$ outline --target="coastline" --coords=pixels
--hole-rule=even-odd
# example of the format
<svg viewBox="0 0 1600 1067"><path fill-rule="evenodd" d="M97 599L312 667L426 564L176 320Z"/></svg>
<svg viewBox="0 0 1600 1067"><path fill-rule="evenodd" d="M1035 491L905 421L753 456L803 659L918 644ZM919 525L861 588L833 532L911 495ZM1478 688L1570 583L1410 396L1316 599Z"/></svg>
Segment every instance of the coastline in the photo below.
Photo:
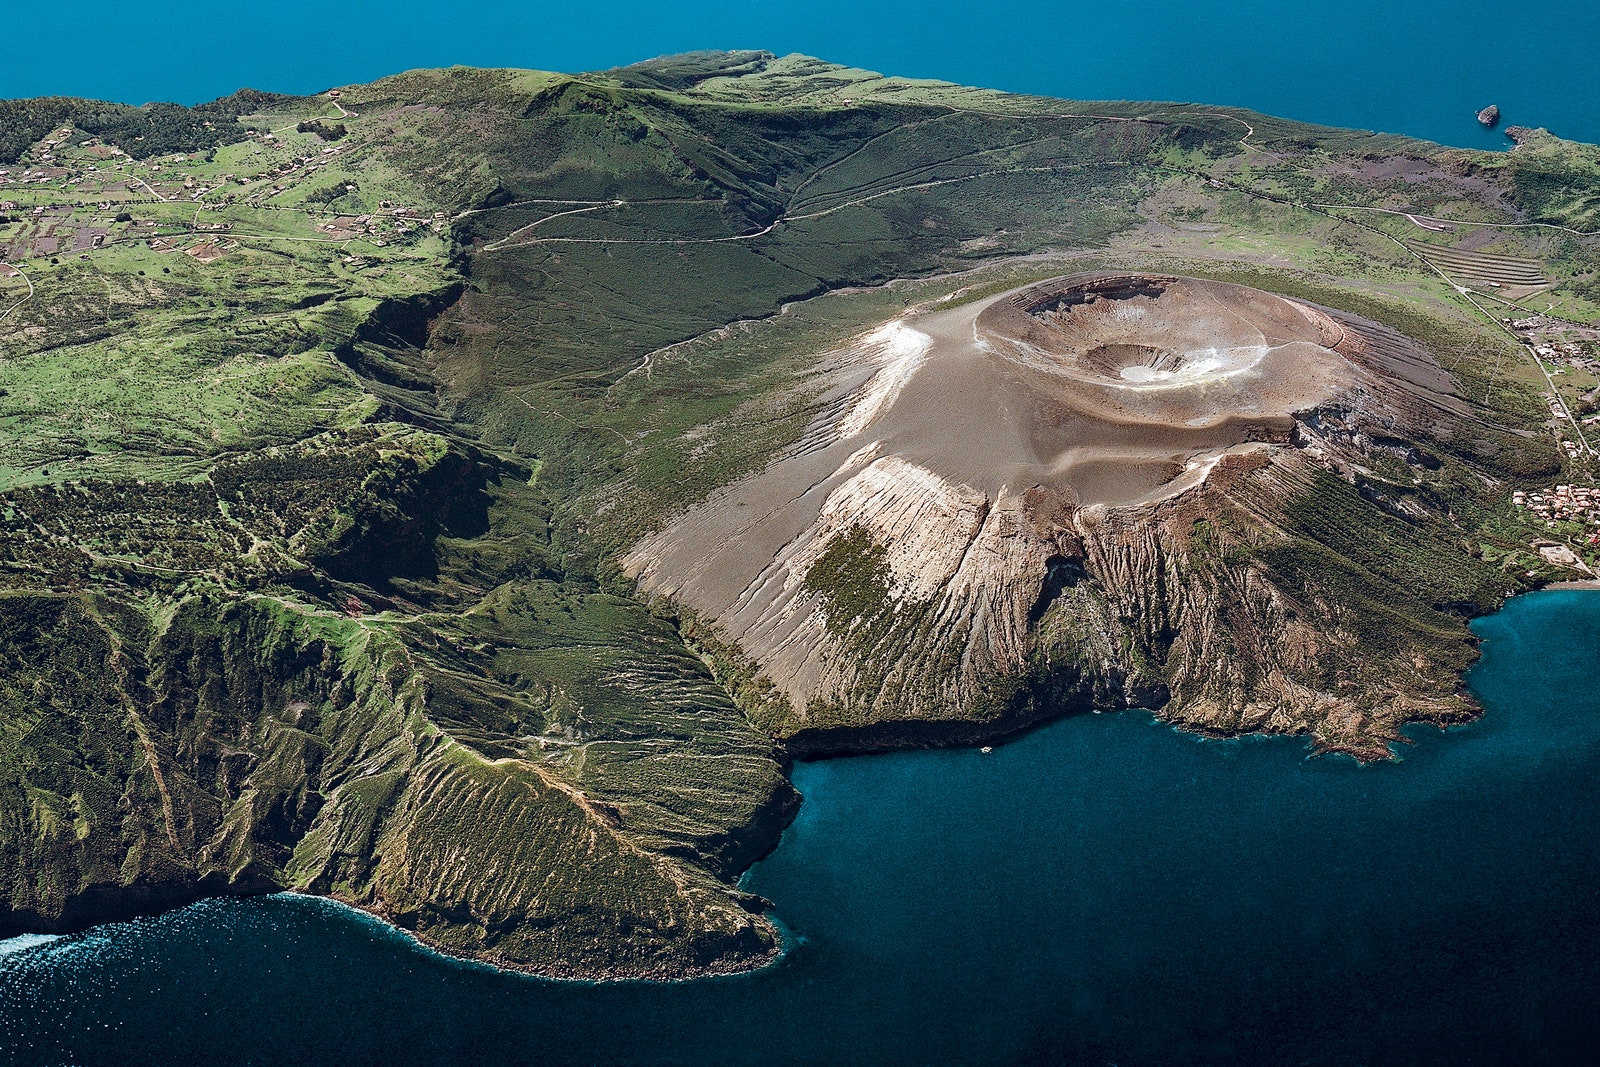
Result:
<svg viewBox="0 0 1600 1067"><path fill-rule="evenodd" d="M218 1047L264 1061L304 1048L307 1062L598 1062L833 1063L1212 1062L1183 1043L1199 1019L1209 1038L1261 1048L1260 1063L1472 1058L1474 1048L1523 1053L1568 1016L1589 1040L1593 936L1581 893L1560 893L1563 874L1592 885L1594 704L1555 709L1599 623L1590 597L1536 598L1484 642L1495 649L1498 728L1418 737L1419 757L1389 771L1305 759L1301 745L1250 742L1215 747L1149 720L1095 716L989 757L962 751L942 757L795 766L810 809L778 863L746 881L792 921L794 959L745 981L523 981L397 937L377 921L317 898L228 904L26 952L0 968L0 1043L27 1062L112 1062L127 1056L165 1062L214 1060ZM1307 989L1360 1009L1300 1024ZM1412 1013L1379 1035L1362 1021L1395 1004ZM1562 818L1566 782L1587 782L1575 825ZM1292 910L1313 891L1327 922L1300 923ZM1265 997L1266 1011L1237 1012L1239 988ZM1482 818L1460 819L1463 789L1479 800ZM1150 1002L1150 967L1175 995ZM1485 917L1475 901L1528 901ZM1398 943L1409 951L1376 960L1369 946ZM1406 996L1420 988L1457 990L1446 999ZM1573 608L1583 620L1578 643L1563 620ZM1027 1040L1049 1026L1060 1029L1060 1043ZM935 825L907 834L912 814ZM958 859L929 867L935 848ZM1497 639L1524 630L1531 645Z"/></svg>
<svg viewBox="0 0 1600 1067"><path fill-rule="evenodd" d="M1247 737L1278 738L1305 737L1310 747L1309 757L1341 753L1363 764L1397 759L1389 747L1357 750L1321 744L1313 734L1248 730L1235 732L1210 730L1164 718L1157 708L1063 706L1046 710L1036 706L1029 712L1001 720L927 720L808 731L777 741L789 765L905 751L946 750L1010 744L1060 720L1086 714L1113 714L1141 709L1175 730L1208 740L1223 741ZM8 927L8 936L66 936L103 926L158 916L213 899L289 895L324 902L356 912L401 935L420 951L460 965L547 981L577 985L630 983L673 984L712 978L729 978L757 974L783 962L795 942L795 936L769 906L758 915L777 934L774 948L763 956L699 967L581 967L539 968L451 947L397 923L383 909L334 896L286 887L176 895L157 907L127 909L94 923L43 924L52 930L26 929L22 923ZM1574 580L1550 583L1518 593L1506 601L1546 590L1600 590L1600 580ZM1443 728L1477 720L1486 710L1475 697L1471 714L1446 721L1421 715L1401 725L1423 723ZM786 831L800 805L795 804L779 836ZM773 850L769 848L752 861L751 868ZM1473 618L1487 618L1498 612L1484 612Z"/></svg>
<svg viewBox="0 0 1600 1067"><path fill-rule="evenodd" d="M334 896L288 888L258 892L207 894L183 901L172 906L127 914L67 929L47 931L8 931L0 940L0 959L88 931L156 918L212 901L257 899L276 896L291 897L332 906L378 924L403 938L415 951L455 964L494 973L506 973L543 981L586 985L637 982L661 984L754 974L774 966L785 958L795 936L769 912L761 916L777 934L777 943L770 953L743 961L749 965L632 969L576 967L550 970L499 960L492 956L457 950L399 924L381 910ZM29 942L7 949L4 945L25 939Z"/></svg>
<svg viewBox="0 0 1600 1067"><path fill-rule="evenodd" d="M336 897L290 889L282 893L331 903L361 914L396 932L424 953L458 964L545 981L579 984L608 984L624 982L669 983L754 974L777 965L787 955L792 934L768 912L761 915L777 935L777 943L771 952L762 957L750 957L748 966L709 966L698 968L662 968L635 970L578 967L550 970L503 961L490 956L455 949L398 924L383 911Z"/></svg>

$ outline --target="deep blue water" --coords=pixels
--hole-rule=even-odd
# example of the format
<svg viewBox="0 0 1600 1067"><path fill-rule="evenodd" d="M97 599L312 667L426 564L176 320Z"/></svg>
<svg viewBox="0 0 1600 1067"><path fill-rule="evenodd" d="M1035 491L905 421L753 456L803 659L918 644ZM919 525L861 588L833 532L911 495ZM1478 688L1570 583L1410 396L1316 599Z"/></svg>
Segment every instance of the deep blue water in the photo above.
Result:
<svg viewBox="0 0 1600 1067"><path fill-rule="evenodd" d="M1508 123L1547 127L1567 137L1600 142L1600 80L1594 73L1600 6L1591 0L1511 4L1486 0L1238 0L1216 5L1182 0L1109 0L1071 5L1005 0L814 0L805 4L742 0L593 0L583 4L537 0L278 0L270 4L77 0L7 4L0 97L69 93L138 103L157 98L197 103L244 86L288 92L310 92L412 68L463 64L577 71L615 66L671 52L708 48L796 51L885 72L1071 98L1169 100L1236 105L1303 120L1405 133L1463 147L1501 147L1505 138L1482 131L1471 116L1487 103L1499 103Z"/></svg>
<svg viewBox="0 0 1600 1067"><path fill-rule="evenodd" d="M1487 642L1470 682L1489 710L1479 722L1447 732L1421 727L1399 763L1363 767L1343 758L1308 759L1299 740L1200 741L1133 713L1073 717L998 749L906 753L799 765L794 777L807 799L780 847L746 882L774 900L795 944L783 962L757 975L677 984L583 985L502 974L431 955L377 922L329 903L290 896L207 902L162 917L107 927L0 956L0 1061L22 1064L241 1063L837 1064L842 1063L1589 1063L1600 1046L1600 689L1593 678L1600 641L1600 594L1565 591L1528 595L1476 626Z"/></svg>

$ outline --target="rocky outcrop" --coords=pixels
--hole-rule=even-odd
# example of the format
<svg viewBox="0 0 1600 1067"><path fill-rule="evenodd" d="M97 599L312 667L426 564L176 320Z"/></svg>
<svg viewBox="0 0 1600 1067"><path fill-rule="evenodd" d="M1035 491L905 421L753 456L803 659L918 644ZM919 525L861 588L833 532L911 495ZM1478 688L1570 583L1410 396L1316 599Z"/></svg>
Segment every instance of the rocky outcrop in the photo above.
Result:
<svg viewBox="0 0 1600 1067"><path fill-rule="evenodd" d="M1529 143L1540 131L1533 128L1513 125L1505 128L1504 133L1516 146L1521 147Z"/></svg>
<svg viewBox="0 0 1600 1067"><path fill-rule="evenodd" d="M1499 123L1501 115L1500 110L1497 105L1491 104L1477 112L1476 120L1486 128L1493 129Z"/></svg>

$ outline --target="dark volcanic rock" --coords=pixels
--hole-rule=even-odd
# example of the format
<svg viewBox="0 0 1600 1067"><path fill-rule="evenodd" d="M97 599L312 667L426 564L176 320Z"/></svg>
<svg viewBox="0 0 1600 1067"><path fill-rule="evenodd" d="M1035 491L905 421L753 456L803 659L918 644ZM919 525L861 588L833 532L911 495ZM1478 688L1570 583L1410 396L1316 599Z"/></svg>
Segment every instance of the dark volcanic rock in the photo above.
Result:
<svg viewBox="0 0 1600 1067"><path fill-rule="evenodd" d="M1477 120L1486 128L1493 129L1498 123L1500 119L1500 111L1497 105L1492 104L1477 112Z"/></svg>

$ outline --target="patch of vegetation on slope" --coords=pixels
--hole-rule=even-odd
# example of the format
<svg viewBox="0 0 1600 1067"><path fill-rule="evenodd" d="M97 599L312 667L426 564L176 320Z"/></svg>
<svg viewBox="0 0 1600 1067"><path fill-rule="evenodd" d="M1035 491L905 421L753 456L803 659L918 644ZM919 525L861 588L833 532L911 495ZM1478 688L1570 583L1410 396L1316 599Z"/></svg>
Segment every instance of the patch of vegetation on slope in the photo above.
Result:
<svg viewBox="0 0 1600 1067"><path fill-rule="evenodd" d="M1517 147L1484 165L1508 184L1514 201L1532 220L1594 231L1600 224L1600 147L1561 139L1542 129L1532 130L1516 128Z"/></svg>
<svg viewBox="0 0 1600 1067"><path fill-rule="evenodd" d="M72 126L116 146L132 158L143 159L166 154L199 152L244 139L248 133L238 120L291 98L244 88L229 96L195 106L158 102L136 106L68 97L50 97L21 100L0 100L0 164L15 163L33 145L64 126Z"/></svg>

